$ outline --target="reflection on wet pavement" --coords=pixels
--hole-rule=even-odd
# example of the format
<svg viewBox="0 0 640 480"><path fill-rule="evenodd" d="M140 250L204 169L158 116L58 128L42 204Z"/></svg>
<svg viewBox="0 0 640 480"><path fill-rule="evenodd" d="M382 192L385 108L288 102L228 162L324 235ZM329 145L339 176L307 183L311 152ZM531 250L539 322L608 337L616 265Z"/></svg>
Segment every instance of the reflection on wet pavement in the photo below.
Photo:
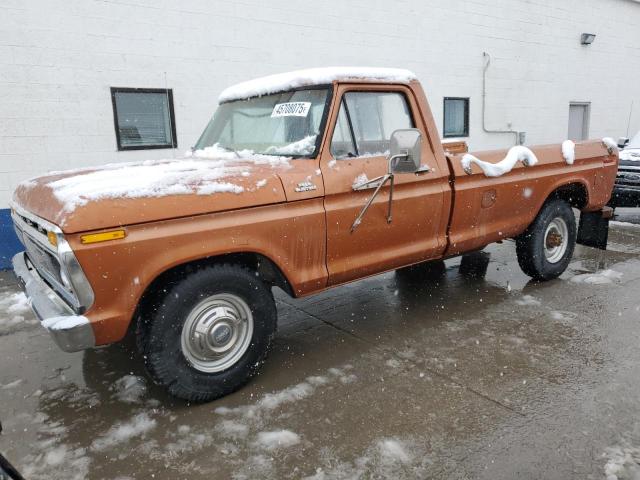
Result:
<svg viewBox="0 0 640 480"><path fill-rule="evenodd" d="M606 253L579 247L570 268L560 279L545 283L534 283L519 271L512 241L464 257L370 278L310 298L294 300L278 291L279 331L274 350L260 376L239 392L211 404L191 406L171 398L149 382L131 345L125 344L74 354L60 353L23 304L9 275L0 276L0 418L6 431L0 438L0 450L31 479L224 478L506 478L604 478L605 473L624 479L638 473L640 437L639 383L640 291L640 227L614 223L610 235L613 248Z"/></svg>

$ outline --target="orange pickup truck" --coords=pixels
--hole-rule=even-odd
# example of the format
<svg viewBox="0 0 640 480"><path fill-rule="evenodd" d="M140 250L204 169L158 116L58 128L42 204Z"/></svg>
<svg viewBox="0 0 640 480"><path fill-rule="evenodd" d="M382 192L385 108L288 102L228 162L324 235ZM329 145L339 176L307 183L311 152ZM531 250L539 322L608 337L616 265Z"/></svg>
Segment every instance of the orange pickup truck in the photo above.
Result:
<svg viewBox="0 0 640 480"><path fill-rule="evenodd" d="M374 274L477 250L505 238L515 238L520 266L531 277L542 280L558 277L569 264L576 242L605 249L608 229L607 205L617 171L617 146L609 139L533 147L515 146L507 151L489 151L472 154L443 147L424 92L414 75L407 70L340 67L313 69L266 77L233 86L223 92L216 112L194 148L180 159L115 164L50 174L20 183L12 200L13 222L26 250L13 258L14 270L41 322L64 351L75 351L120 341L128 332L135 336L150 375L173 395L192 401L207 401L236 390L254 374L265 359L276 330L277 314L271 287L277 286L297 298ZM578 229L572 207L582 211Z"/></svg>

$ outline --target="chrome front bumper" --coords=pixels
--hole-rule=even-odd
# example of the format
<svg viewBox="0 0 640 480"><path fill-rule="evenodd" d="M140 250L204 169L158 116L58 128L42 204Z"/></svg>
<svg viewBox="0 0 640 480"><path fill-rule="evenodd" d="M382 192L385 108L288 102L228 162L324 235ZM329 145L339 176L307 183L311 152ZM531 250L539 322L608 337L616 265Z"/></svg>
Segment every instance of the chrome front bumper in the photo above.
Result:
<svg viewBox="0 0 640 480"><path fill-rule="evenodd" d="M32 309L43 325L48 331L58 346L64 351L73 352L95 347L95 338L92 326L86 316L76 315L72 310L41 278L35 269L30 265L25 252L20 252L13 257L12 261L14 272L30 303Z"/></svg>

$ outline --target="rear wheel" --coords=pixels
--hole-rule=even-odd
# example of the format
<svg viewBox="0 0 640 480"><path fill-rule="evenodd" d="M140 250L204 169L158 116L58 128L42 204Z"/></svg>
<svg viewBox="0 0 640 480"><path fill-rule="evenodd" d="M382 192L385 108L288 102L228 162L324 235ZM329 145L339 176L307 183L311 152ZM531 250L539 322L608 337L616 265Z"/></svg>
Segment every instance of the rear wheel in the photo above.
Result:
<svg viewBox="0 0 640 480"><path fill-rule="evenodd" d="M557 277L565 271L572 257L576 241L576 226L574 214L569 204L561 199L555 199L547 202L542 208L533 223L528 227L526 231L516 238L516 249L519 264L524 273L538 280L549 280Z"/></svg>
<svg viewBox="0 0 640 480"><path fill-rule="evenodd" d="M225 264L212 266L193 272L173 286L155 307L149 317L143 319L138 331L140 347L149 373L156 382L166 387L172 395L189 401L200 402L209 401L233 392L243 385L256 373L266 357L276 329L277 317L275 304L270 289L258 279L254 273L243 267Z"/></svg>

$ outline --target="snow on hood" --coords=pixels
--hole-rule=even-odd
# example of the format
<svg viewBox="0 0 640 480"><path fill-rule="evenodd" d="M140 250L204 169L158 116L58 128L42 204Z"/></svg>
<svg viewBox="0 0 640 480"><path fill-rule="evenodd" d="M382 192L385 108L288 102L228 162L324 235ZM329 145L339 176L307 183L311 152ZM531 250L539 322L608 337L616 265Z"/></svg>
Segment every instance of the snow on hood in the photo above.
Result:
<svg viewBox="0 0 640 480"><path fill-rule="evenodd" d="M50 221L71 231L123 224L215 211L219 208L237 208L268 203L281 200L283 195L281 183L276 170L290 168L289 157L254 154L247 150L236 152L225 150L215 145L205 149L187 153L186 158L109 164L103 166L58 172L25 181L18 185L14 194L15 203ZM145 199L148 206L153 199L153 208L138 209L123 206L132 199ZM244 192L248 194L238 196L238 201L229 198L212 201L214 194L239 194ZM273 179L266 195L258 192ZM207 196L202 200L194 200L193 196ZM101 200L111 200L111 204L100 203Z"/></svg>
<svg viewBox="0 0 640 480"><path fill-rule="evenodd" d="M392 68L362 67L326 67L301 70L267 76L240 83L225 89L219 97L219 103L265 95L305 86L330 84L334 81L363 80L381 81L392 83L408 83L416 79L415 74L409 70Z"/></svg>
<svg viewBox="0 0 640 480"><path fill-rule="evenodd" d="M100 199L156 197L193 194L204 195L223 192L242 193L244 188L231 182L228 177L240 175L248 168L238 163L247 161L259 164L269 164L273 166L288 166L288 158L266 155L254 155L251 151L245 150L238 152L227 151L215 145L205 149L187 153L184 159L146 161L139 163L109 164L99 169L89 169L70 171L76 174L52 181L47 184L52 190L54 195L62 204L64 212L72 212L75 208Z"/></svg>
<svg viewBox="0 0 640 480"><path fill-rule="evenodd" d="M461 160L462 167L467 174L472 174L471 163L474 163L479 166L487 177L496 177L501 176L511 171L517 162L520 161L526 166L532 166L539 162L535 155L528 147L520 146L511 147L504 159L499 162L494 164L489 162L483 161L468 153L463 156Z"/></svg>

